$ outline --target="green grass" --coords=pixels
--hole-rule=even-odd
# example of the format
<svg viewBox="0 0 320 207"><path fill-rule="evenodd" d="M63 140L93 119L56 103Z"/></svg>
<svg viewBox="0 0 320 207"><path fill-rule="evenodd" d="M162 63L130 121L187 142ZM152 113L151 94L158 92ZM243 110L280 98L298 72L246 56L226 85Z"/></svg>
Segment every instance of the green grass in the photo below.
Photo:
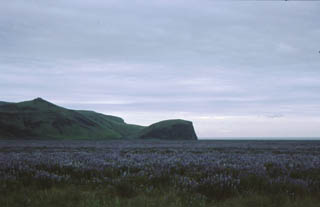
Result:
<svg viewBox="0 0 320 207"><path fill-rule="evenodd" d="M194 130L192 122L190 121L178 119L175 119L171 120L166 120L155 123L139 131L138 132L135 136L135 137L152 139L169 139L173 138L178 140L182 140L186 139L195 140L197 139L197 137Z"/></svg>
<svg viewBox="0 0 320 207"><path fill-rule="evenodd" d="M0 207L35 206L102 206L140 206L211 207L320 207L319 169L316 165L317 156L309 156L315 146L310 143L310 151L301 157L289 161L296 165L306 162L306 158L315 161L303 168L291 168L289 173L281 163L288 160L281 158L278 162L264 161L264 168L257 168L253 172L247 169L227 167L224 162L212 169L206 169L210 164L209 160L200 165L191 162L184 166L183 161L173 162L164 158L169 157L176 157L181 158L180 153L193 153L194 143L178 152L176 147L168 147L164 149L162 145L153 144L146 148L145 143L139 147L131 146L131 142L108 146L110 144L105 142L105 147L94 147L90 145L80 145L74 149L73 145L77 142L70 142L68 147L59 145L38 145L31 147L27 145L12 144L0 148L0 152L3 157L0 169ZM231 163L239 158L238 149L249 153L246 148L235 149L231 147L229 151L231 160L227 161ZM294 178L311 181L307 185L289 179ZM264 149L264 157L272 156L272 149ZM302 150L293 146L287 146L297 152ZM212 154L216 159L222 160L219 154ZM141 155L145 157L144 161L135 159ZM207 145L205 145L201 153L207 153ZM252 162L249 166L253 166L260 160ZM163 166L159 165L158 161L168 164ZM185 159L193 155L184 154ZM198 161L204 160L201 154ZM278 182L270 178L279 178ZM162 155L151 158L155 154ZM280 157L272 157L274 161ZM194 156L199 156L198 151ZM48 172L44 176L42 172ZM119 156L118 160L114 155ZM256 156L255 151L252 156Z"/></svg>
<svg viewBox="0 0 320 207"><path fill-rule="evenodd" d="M178 119L162 121L151 125L147 127L125 123L123 119L119 117L97 113L93 111L77 110L71 110L61 107L39 98L33 100L16 103L10 103L0 102L0 139L10 138L21 139L25 139L29 138L34 139L97 139L136 139L140 138L169 139L175 139L182 140L187 139L196 140L197 138L193 127L192 122Z"/></svg>
<svg viewBox="0 0 320 207"><path fill-rule="evenodd" d="M58 185L43 189L32 186L27 187L11 188L6 190L2 189L0 196L0 207L19 207L23 206L38 207L52 207L56 206L63 207L70 207L74 206L81 207L150 207L210 207L295 207L319 207L320 202L320 198L315 196L310 196L300 197L293 199L288 196L283 194L273 195L274 196L254 193L248 193L244 195L236 195L230 198L221 201L209 200L205 197L201 195L177 190L171 187L161 188L156 188L151 190L146 189L136 194L128 196L112 186L74 185Z"/></svg>
<svg viewBox="0 0 320 207"><path fill-rule="evenodd" d="M178 119L174 119L172 120L167 120L158 122L151 125L147 128L144 129L145 132L147 132L151 130L157 129L170 128L174 125L177 124L192 124L192 122L184 120Z"/></svg>
<svg viewBox="0 0 320 207"><path fill-rule="evenodd" d="M98 113L91 111L83 111L71 110L55 105L40 98L38 98L31 101L27 101L18 103L0 104L0 138L19 138L70 139L118 139L131 134L134 134L144 128L142 126L126 124L122 118Z"/></svg>
<svg viewBox="0 0 320 207"><path fill-rule="evenodd" d="M6 102L0 101L0 106L3 105L8 104L8 102Z"/></svg>

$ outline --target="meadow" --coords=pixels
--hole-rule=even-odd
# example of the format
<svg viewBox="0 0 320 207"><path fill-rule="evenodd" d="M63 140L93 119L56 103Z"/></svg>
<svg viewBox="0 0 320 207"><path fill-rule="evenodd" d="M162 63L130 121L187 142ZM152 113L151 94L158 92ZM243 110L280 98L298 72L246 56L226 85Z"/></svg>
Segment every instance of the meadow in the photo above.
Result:
<svg viewBox="0 0 320 207"><path fill-rule="evenodd" d="M113 206L155 206L180 207L197 206L227 207L231 206L268 207L292 207L320 207L320 141L167 141L30 141L9 141L1 140L0 145L0 207L31 206L80 206L94 207Z"/></svg>

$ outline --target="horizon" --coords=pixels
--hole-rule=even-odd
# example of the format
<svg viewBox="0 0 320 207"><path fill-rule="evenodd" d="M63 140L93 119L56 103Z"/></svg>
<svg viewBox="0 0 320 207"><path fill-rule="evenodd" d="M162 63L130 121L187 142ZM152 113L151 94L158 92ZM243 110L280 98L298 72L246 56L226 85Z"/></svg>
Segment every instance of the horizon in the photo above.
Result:
<svg viewBox="0 0 320 207"><path fill-rule="evenodd" d="M253 137L286 138L320 138L320 58L319 47L316 43L320 42L320 2L292 1L254 1L250 2L190 1L149 1L141 0L132 2L120 1L48 1L36 1L26 2L14 0L9 2L4 2L0 10L0 65L1 101L16 102L31 100L35 97L40 97L62 107L78 110L90 110L123 118L126 122L147 126L158 121L169 119L184 119L192 121L198 137L216 138L221 137L230 138Z"/></svg>
<svg viewBox="0 0 320 207"><path fill-rule="evenodd" d="M304 141L302 140L309 141L320 141L320 136L318 137L305 137L307 136L301 137L279 137L273 136L275 137L269 136L270 137L258 136L245 137L235 136L230 136L228 137L198 137L198 140L211 141L209 140L216 141L220 140L222 141L226 141L228 140L233 141L237 140L242 141L251 141L249 140L256 141ZM38 99L48 102L52 104L56 104L45 99L41 97L37 97L30 100L27 100L16 102L3 101L6 103L18 103L23 102L34 101ZM147 127L155 123L151 123L150 125L144 125L144 127ZM163 120L159 120L156 122L165 121ZM109 115L111 114L103 114L105 115ZM84 109L78 109L81 110L86 110ZM128 123L131 124L136 124L134 123ZM115 115L111 115L113 116L119 116ZM2 101L4 100L0 100L0 102ZM124 121L127 123L125 119ZM59 105L56 106L60 107ZM118 117L120 118L122 118L122 117ZM66 108L69 109L71 108ZM75 109L70 109L73 110Z"/></svg>

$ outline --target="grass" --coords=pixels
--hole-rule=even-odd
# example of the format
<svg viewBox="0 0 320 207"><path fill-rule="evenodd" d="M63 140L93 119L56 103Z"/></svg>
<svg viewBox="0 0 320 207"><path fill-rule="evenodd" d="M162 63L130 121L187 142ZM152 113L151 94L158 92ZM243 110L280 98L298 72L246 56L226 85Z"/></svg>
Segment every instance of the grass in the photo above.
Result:
<svg viewBox="0 0 320 207"><path fill-rule="evenodd" d="M132 196L129 196L115 189L111 186L97 187L90 185L84 185L80 186L74 185L58 185L45 189L41 189L34 186L22 187L18 189L1 192L0 199L0 207L19 207L24 206L29 207L53 207L57 206L62 207L70 207L74 206L81 207L150 207L198 207L319 207L320 201L319 197L306 196L302 198L293 199L288 196L283 194L273 195L274 196L254 193L248 193L245 195L238 195L221 201L209 200L205 197L199 194L192 194L174 189L169 187L165 188L156 188L152 190L146 190Z"/></svg>
<svg viewBox="0 0 320 207"><path fill-rule="evenodd" d="M319 143L299 143L285 144L289 154L277 155L272 154L273 148L264 148L265 144L251 143L252 146L263 151L259 154L248 152L246 147L235 148L239 143L229 144L223 147L228 153L218 151L210 152L218 147L215 143L175 143L167 142L157 143L143 142L139 143L131 142L72 142L41 142L37 143L29 142L2 142L0 149L0 207L41 206L102 206L134 206L217 207L320 207L319 157L312 154L318 150ZM298 152L295 156L291 156L291 152ZM296 146L307 147L302 149ZM300 154L301 150L305 153Z"/></svg>
<svg viewBox="0 0 320 207"><path fill-rule="evenodd" d="M26 175L26 178L13 182L5 181L0 184L0 207L38 207L43 206L52 207L56 206L63 207L122 207L156 207L160 206L173 207L319 207L320 203L320 192L307 193L299 188L295 189L293 187L291 193L286 192L291 186L272 185L268 185L263 178L254 176L245 178L241 189L237 191L233 191L229 189L211 185L203 185L193 190L176 187L170 183L170 177L162 177L150 179L144 176L140 177L135 177L120 180L120 182L95 184L91 183L86 184L73 182L53 182L49 180L36 180ZM75 177L80 177L85 178L92 175L79 174ZM111 177L116 175L111 173Z"/></svg>
<svg viewBox="0 0 320 207"><path fill-rule="evenodd" d="M0 102L0 138L15 138L24 139L32 137L33 138L69 139L92 139L93 136L96 139L116 139L136 133L145 127L136 125L126 124L122 118L98 113L91 111L83 111L71 110L55 105L40 98L38 98L31 101L27 101L18 103L13 103L5 104L4 102Z"/></svg>
<svg viewBox="0 0 320 207"><path fill-rule="evenodd" d="M197 137L194 130L192 122L184 120L179 119L175 119L173 120L167 120L158 122L151 125L145 128L140 131L135 135L136 137L152 139L170 139L174 137L175 139L180 140L188 139L189 140L197 140Z"/></svg>

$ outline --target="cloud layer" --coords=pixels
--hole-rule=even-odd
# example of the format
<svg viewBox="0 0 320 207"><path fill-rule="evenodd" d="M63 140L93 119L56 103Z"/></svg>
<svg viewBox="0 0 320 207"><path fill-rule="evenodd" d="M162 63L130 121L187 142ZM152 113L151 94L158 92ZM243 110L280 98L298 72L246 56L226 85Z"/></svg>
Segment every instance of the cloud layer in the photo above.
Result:
<svg viewBox="0 0 320 207"><path fill-rule="evenodd" d="M320 41L319 2L273 2L167 1L87 1L27 1L13 0L2 3L0 11L0 98L5 101L19 101L40 96L63 106L79 109L90 109L123 117L129 122L147 125L158 120L169 118L179 118L192 119L200 137L250 136L320 136L320 69Z"/></svg>

